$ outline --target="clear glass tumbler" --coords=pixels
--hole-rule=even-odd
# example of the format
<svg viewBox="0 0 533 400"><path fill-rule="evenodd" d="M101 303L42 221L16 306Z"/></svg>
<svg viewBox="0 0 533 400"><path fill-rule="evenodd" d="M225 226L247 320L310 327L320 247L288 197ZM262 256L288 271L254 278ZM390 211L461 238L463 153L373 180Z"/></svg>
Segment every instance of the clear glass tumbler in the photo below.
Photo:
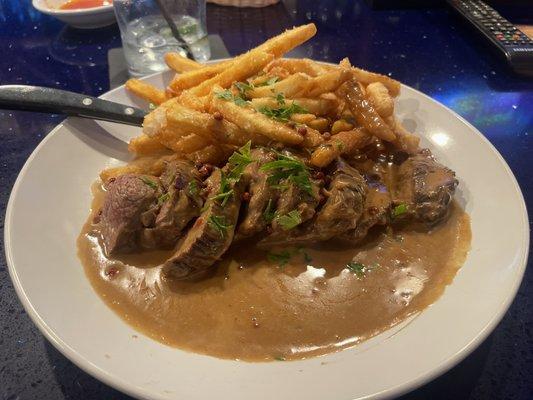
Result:
<svg viewBox="0 0 533 400"><path fill-rule="evenodd" d="M114 0L114 9L120 29L124 52L130 74L134 76L139 76L161 71L165 69L164 54L168 52L179 52L184 55L186 54L174 36L172 30L160 9L158 2L165 8L167 17L170 16L182 38L188 45L195 59L202 62L210 59L210 49L207 36L206 21L206 0Z"/></svg>

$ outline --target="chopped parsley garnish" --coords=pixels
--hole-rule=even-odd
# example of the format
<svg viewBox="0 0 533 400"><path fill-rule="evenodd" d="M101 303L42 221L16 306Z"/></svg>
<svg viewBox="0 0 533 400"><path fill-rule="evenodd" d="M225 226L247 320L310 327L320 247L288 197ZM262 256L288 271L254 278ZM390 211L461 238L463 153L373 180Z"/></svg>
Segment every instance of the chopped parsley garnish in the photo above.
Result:
<svg viewBox="0 0 533 400"><path fill-rule="evenodd" d="M219 216L213 215L209 217L208 222L209 225L220 234L221 238L225 237L227 233L227 230L232 227L232 225L227 223L225 217L223 216Z"/></svg>
<svg viewBox="0 0 533 400"><path fill-rule="evenodd" d="M233 195L234 191L235 190L231 189L224 192L223 192L211 197L212 200L218 200L220 204L222 207L226 205L232 195Z"/></svg>
<svg viewBox="0 0 533 400"><path fill-rule="evenodd" d="M233 101L234 97L233 93L229 90L227 89L216 93L216 97L222 99L229 101Z"/></svg>
<svg viewBox="0 0 533 400"><path fill-rule="evenodd" d="M279 78L276 76L274 76L261 83L256 85L257 86L269 86L273 84L274 84L279 81Z"/></svg>
<svg viewBox="0 0 533 400"><path fill-rule="evenodd" d="M401 203L393 208L392 213L392 217L395 218L396 218L406 213L407 213L408 209L407 205L405 203Z"/></svg>
<svg viewBox="0 0 533 400"><path fill-rule="evenodd" d="M234 191L231 187L230 183L223 171L220 171L221 173L220 189L218 194L214 196L211 197L211 200L215 201L216 200L220 201L219 202L219 203L222 207L226 205L230 198L234 193Z"/></svg>
<svg viewBox="0 0 533 400"><path fill-rule="evenodd" d="M267 206L263 213L263 218L266 222L270 224L275 218L276 217L276 213L273 207L273 203L272 199L269 199Z"/></svg>
<svg viewBox="0 0 533 400"><path fill-rule="evenodd" d="M312 257L302 248L298 248L299 252L303 255L304 261L307 263L311 263L312 261Z"/></svg>
<svg viewBox="0 0 533 400"><path fill-rule="evenodd" d="M297 103L293 102L290 105L286 106L282 104L276 108L272 108L264 106L258 108L258 111L263 114L270 118L280 122L288 122L293 114L305 113L309 112L306 109L300 106Z"/></svg>
<svg viewBox="0 0 533 400"><path fill-rule="evenodd" d="M188 187L188 191L189 195L194 196L195 196L198 194L198 190L199 191L197 182L194 180L193 180L189 182Z"/></svg>
<svg viewBox="0 0 533 400"><path fill-rule="evenodd" d="M158 106L154 103L150 102L149 105L149 109L151 110L155 110L157 107Z"/></svg>
<svg viewBox="0 0 533 400"><path fill-rule="evenodd" d="M242 107L249 103L240 95L234 95L230 90L226 89L216 93L216 97L227 101L232 101L237 105Z"/></svg>
<svg viewBox="0 0 533 400"><path fill-rule="evenodd" d="M267 86L271 85L277 82L280 79L276 76L274 76L265 81L258 84L254 84L249 82L234 82L233 84L237 89L239 92L240 96L244 99L248 98L247 92L255 89L256 87Z"/></svg>
<svg viewBox="0 0 533 400"><path fill-rule="evenodd" d="M158 197L158 204L160 205L167 201L168 200L170 196L169 193L165 193Z"/></svg>
<svg viewBox="0 0 533 400"><path fill-rule="evenodd" d="M346 267L358 277L360 278L364 276L367 269L367 268L364 264L357 262L352 261L347 264Z"/></svg>
<svg viewBox="0 0 533 400"><path fill-rule="evenodd" d="M335 144L337 148L338 151L343 151L345 147L344 143L340 141L336 141Z"/></svg>
<svg viewBox="0 0 533 400"><path fill-rule="evenodd" d="M290 252L285 250L279 253L275 253L271 252L268 253L267 258L270 262L275 263L276 263L281 267L285 266L290 260L292 256Z"/></svg>
<svg viewBox="0 0 533 400"><path fill-rule="evenodd" d="M234 84L233 84L238 90L240 94L243 98L246 98L247 96L247 91L253 90L254 89L254 85L246 82L234 82Z"/></svg>
<svg viewBox="0 0 533 400"><path fill-rule="evenodd" d="M140 179L147 185L153 189L156 190L158 189L158 184L151 179L146 177L141 177Z"/></svg>
<svg viewBox="0 0 533 400"><path fill-rule="evenodd" d="M284 187L280 184L283 179L287 181L283 183L291 182L312 196L312 189L309 171L305 164L301 161L281 153L277 153L278 159L267 163L261 166L260 170L270 172L269 183L282 188Z"/></svg>
<svg viewBox="0 0 533 400"><path fill-rule="evenodd" d="M276 100L279 105L285 105L285 99L283 94L282 93L278 93L276 96Z"/></svg>
<svg viewBox="0 0 533 400"><path fill-rule="evenodd" d="M276 360L279 361L286 361L286 358L282 356L277 356L273 358Z"/></svg>
<svg viewBox="0 0 533 400"><path fill-rule="evenodd" d="M228 175L228 180L233 182L237 182L241 177L243 172L247 165L249 165L253 161L251 157L251 141L248 141L246 144L236 151L229 157L228 162L230 166L230 171Z"/></svg>
<svg viewBox="0 0 533 400"><path fill-rule="evenodd" d="M301 217L301 213L297 210L293 210L288 213L284 215L278 216L276 219L279 224L282 228L284 230L289 230L294 228L299 225L302 221Z"/></svg>

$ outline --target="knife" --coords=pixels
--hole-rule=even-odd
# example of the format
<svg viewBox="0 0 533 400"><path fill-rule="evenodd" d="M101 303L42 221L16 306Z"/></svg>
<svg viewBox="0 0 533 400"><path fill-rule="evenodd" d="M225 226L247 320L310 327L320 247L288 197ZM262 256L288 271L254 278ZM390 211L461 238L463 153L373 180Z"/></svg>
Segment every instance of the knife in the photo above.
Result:
<svg viewBox="0 0 533 400"><path fill-rule="evenodd" d="M64 114L78 117L119 123L136 126L142 126L143 120L147 112L138 108L93 97L77 93L56 89L36 86L18 85L4 85L0 87L0 109L31 111L39 112Z"/></svg>

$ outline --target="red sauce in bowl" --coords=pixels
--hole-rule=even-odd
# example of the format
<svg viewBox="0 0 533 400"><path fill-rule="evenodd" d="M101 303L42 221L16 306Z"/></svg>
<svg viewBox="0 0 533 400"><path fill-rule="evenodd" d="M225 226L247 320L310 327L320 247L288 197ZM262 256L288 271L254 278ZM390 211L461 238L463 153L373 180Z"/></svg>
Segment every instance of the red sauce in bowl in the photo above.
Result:
<svg viewBox="0 0 533 400"><path fill-rule="evenodd" d="M65 10L83 9L88 8L98 7L112 4L112 0L69 0L58 8Z"/></svg>

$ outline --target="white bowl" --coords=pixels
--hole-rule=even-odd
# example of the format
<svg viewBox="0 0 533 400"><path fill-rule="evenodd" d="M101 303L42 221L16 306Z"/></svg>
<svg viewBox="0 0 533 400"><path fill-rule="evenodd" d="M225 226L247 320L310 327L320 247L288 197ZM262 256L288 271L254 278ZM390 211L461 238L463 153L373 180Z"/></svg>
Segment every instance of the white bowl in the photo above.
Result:
<svg viewBox="0 0 533 400"><path fill-rule="evenodd" d="M45 14L53 16L73 27L84 29L91 29L98 28L110 25L115 22L115 16L113 6L112 4L97 7L73 10L62 10L58 8L67 0L33 0L32 3L37 10Z"/></svg>
<svg viewBox="0 0 533 400"><path fill-rule="evenodd" d="M166 346L135 331L106 306L91 287L76 253L76 239L88 215L91 199L90 187L101 169L121 164L129 158L125 143L115 138L128 139L140 133L140 128L69 118L55 128L32 153L19 175L10 197L5 218L5 252L9 271L18 295L28 314L50 342L77 365L100 380L135 397L146 399L291 400L383 399L392 397L413 389L451 368L480 344L500 321L514 297L524 273L529 246L529 226L524 200L513 174L499 153L475 128L449 109L412 88L404 86L396 103L397 115L404 124L422 136L422 145L430 148L439 160L456 171L460 181L457 195L472 219L472 248L464 265L439 299L407 324L385 332L358 346L333 354L299 361L251 363L219 359ZM102 96L109 100L139 106L142 102L131 97L122 86ZM169 71L144 78L160 88L174 74Z"/></svg>

